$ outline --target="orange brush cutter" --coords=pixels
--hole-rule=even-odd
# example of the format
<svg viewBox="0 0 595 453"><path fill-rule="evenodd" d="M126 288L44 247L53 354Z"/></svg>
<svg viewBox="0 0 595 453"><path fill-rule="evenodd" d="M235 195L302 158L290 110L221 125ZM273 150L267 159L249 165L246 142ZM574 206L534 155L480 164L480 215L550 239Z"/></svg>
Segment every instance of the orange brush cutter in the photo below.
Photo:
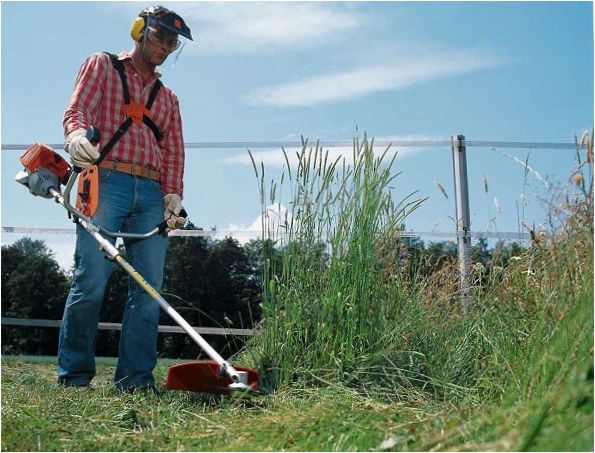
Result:
<svg viewBox="0 0 595 453"><path fill-rule="evenodd" d="M21 158L25 169L17 174L16 181L26 186L33 195L53 199L65 208L72 217L74 222L80 224L97 242L107 258L115 262L123 268L160 306L201 348L209 357L211 361L197 361L178 364L170 368L165 383L165 389L201 392L216 394L227 394L238 391L254 393L258 392L259 374L250 368L235 366L221 357L175 309L121 256L117 248L103 237L144 239L165 232L167 226L165 221L158 225L152 231L142 234L108 231L93 222L92 218L71 205L69 201L69 194L81 169L76 167L71 168L69 164L51 148L39 142L29 148ZM94 135L95 129L90 127L88 134L89 141L99 142L99 137ZM61 184L66 184L63 195L61 191Z"/></svg>

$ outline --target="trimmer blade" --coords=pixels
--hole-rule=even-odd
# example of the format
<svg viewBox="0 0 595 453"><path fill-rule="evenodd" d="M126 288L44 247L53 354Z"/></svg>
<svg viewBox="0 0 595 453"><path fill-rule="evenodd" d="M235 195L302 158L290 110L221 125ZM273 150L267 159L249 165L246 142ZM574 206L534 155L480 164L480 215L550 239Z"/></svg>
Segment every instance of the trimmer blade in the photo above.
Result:
<svg viewBox="0 0 595 453"><path fill-rule="evenodd" d="M198 392L214 394L224 394L248 392L253 393L258 393L259 377L258 372L249 368L240 366L233 366L239 373L246 373L245 382L235 383L227 375L221 375L219 364L214 361L195 361L178 364L169 368L164 387L170 390L178 390Z"/></svg>

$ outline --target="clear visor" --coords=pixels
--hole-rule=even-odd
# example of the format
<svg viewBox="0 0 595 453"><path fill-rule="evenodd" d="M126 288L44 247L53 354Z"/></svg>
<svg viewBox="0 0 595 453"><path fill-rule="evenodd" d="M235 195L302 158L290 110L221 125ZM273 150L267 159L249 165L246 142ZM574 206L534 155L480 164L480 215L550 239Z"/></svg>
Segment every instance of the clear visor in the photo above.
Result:
<svg viewBox="0 0 595 453"><path fill-rule="evenodd" d="M179 48L181 44L178 34L172 32L168 30L163 27L152 25L148 25L145 30L145 35L148 41L155 45L161 45L165 46L170 53L173 52Z"/></svg>
<svg viewBox="0 0 595 453"><path fill-rule="evenodd" d="M171 55L176 52L171 63L171 67L173 69L186 43L186 38L181 41L179 35L157 24L149 24L144 31L145 38L144 43L148 42L154 45L163 45Z"/></svg>

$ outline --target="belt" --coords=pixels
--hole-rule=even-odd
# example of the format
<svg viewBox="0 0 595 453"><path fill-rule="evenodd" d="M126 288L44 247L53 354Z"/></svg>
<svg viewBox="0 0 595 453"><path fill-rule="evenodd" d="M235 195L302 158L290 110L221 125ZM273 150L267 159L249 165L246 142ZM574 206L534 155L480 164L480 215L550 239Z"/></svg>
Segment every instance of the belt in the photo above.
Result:
<svg viewBox="0 0 595 453"><path fill-rule="evenodd" d="M99 167L106 168L133 175L151 179L156 181L160 181L160 172L156 170L149 166L145 166L115 161L103 160L99 165Z"/></svg>

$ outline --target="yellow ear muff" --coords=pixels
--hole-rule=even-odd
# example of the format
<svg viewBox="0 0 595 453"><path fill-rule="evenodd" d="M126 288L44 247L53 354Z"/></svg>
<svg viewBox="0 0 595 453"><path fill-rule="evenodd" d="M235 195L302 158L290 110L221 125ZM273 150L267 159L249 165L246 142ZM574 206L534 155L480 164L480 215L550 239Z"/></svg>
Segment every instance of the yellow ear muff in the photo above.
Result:
<svg viewBox="0 0 595 453"><path fill-rule="evenodd" d="M142 39L145 26L145 18L139 16L133 21L131 26L130 33L132 39L138 42Z"/></svg>

